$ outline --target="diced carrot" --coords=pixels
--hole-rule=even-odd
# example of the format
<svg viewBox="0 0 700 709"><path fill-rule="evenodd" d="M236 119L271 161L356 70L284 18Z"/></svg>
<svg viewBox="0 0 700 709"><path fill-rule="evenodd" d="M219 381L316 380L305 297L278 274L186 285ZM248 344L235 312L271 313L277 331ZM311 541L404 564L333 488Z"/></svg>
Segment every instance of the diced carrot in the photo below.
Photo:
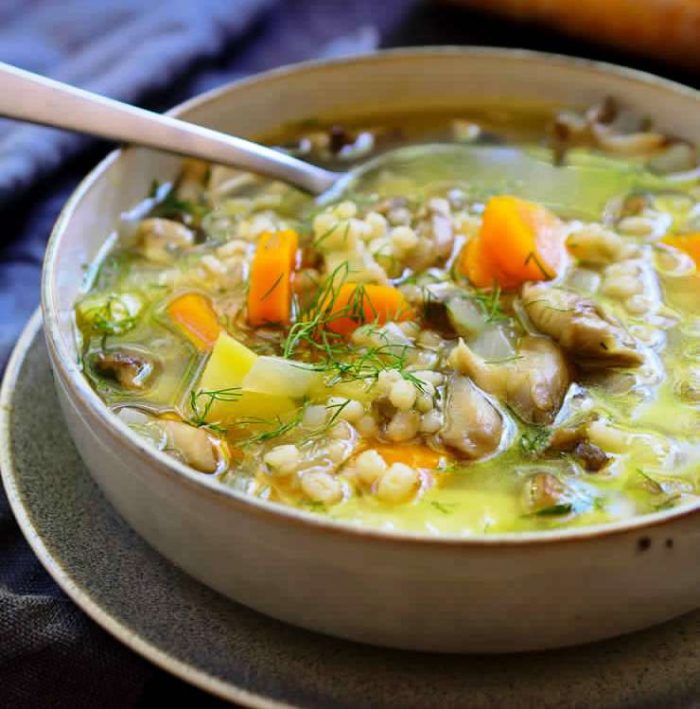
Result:
<svg viewBox="0 0 700 709"><path fill-rule="evenodd" d="M247 302L248 321L253 327L268 324L287 324L291 323L292 297L292 280L296 264L298 244L298 235L293 229L273 232L265 232L260 236L252 264Z"/></svg>
<svg viewBox="0 0 700 709"><path fill-rule="evenodd" d="M402 463L414 468L434 469L438 468L441 459L443 455L427 446L418 444L406 444L402 445L382 445L370 446L380 454L387 464Z"/></svg>
<svg viewBox="0 0 700 709"><path fill-rule="evenodd" d="M460 270L469 280L473 285L479 288L489 288L495 285L503 286L503 281L506 280L504 275L497 270L495 265L490 258L485 252L482 239L477 235L467 243L460 254L460 260L459 264Z"/></svg>
<svg viewBox="0 0 700 709"><path fill-rule="evenodd" d="M526 281L552 280L562 268L566 255L562 223L554 214L541 205L508 195L490 198L484 211L481 229L478 235L467 244L460 257L460 270L478 287L488 287L495 284L506 289L516 288Z"/></svg>
<svg viewBox="0 0 700 709"><path fill-rule="evenodd" d="M344 283L339 289L332 301L328 301L322 305L323 309L328 311L326 327L334 333L346 335L352 333L356 328L365 323L376 323L380 325L390 321L403 321L409 319L412 315L412 310L401 292L396 288L389 286L372 284Z"/></svg>
<svg viewBox="0 0 700 709"><path fill-rule="evenodd" d="M511 196L504 195L490 199L484 213L480 236L484 241L485 248L498 268L505 274L521 281L539 281L552 279L561 267L565 253L563 246L564 238L561 222L554 214L541 205Z"/></svg>
<svg viewBox="0 0 700 709"><path fill-rule="evenodd" d="M189 292L174 299L167 307L167 314L200 351L210 351L218 337L221 330L221 326L208 298L199 293Z"/></svg>
<svg viewBox="0 0 700 709"><path fill-rule="evenodd" d="M663 243L683 251L693 259L698 267L700 267L700 232L681 235L667 236L661 240Z"/></svg>

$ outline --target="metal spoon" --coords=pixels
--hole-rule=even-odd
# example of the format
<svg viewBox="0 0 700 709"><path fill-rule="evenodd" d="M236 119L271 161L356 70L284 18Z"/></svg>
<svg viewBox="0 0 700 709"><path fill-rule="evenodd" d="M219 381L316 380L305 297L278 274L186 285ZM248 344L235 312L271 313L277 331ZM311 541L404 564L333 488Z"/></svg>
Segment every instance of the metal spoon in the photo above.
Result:
<svg viewBox="0 0 700 709"><path fill-rule="evenodd" d="M169 116L155 113L53 80L0 62L0 116L81 132L119 141L150 147L181 155L200 158L206 161L235 167L284 181L313 194L321 194L334 185L343 174L330 171L294 158L280 151Z"/></svg>
<svg viewBox="0 0 700 709"><path fill-rule="evenodd" d="M172 117L151 112L4 64L0 62L0 115L118 140L247 170L283 181L318 196L319 203L327 203L358 187L381 193L382 178L388 174L412 174L417 184L458 183L463 180L477 181L484 187L500 186L515 194L537 200L582 217L598 214L607 198L633 188L658 186L659 179L622 162L588 157L585 164L555 167L549 157L506 146L432 144L402 147L380 154L346 172L333 172L292 157L283 152Z"/></svg>

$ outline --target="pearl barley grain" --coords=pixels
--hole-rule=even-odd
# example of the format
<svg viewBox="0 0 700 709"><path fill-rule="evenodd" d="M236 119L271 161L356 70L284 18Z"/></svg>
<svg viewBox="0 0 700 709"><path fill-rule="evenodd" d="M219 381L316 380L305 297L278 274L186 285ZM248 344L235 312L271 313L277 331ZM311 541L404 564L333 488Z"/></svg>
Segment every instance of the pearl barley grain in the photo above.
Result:
<svg viewBox="0 0 700 709"><path fill-rule="evenodd" d="M346 201L339 204L335 207L335 213L338 218L343 219L349 219L354 218L357 212L357 208L354 202Z"/></svg>
<svg viewBox="0 0 700 709"><path fill-rule="evenodd" d="M366 484L371 485L387 470L387 464L379 453L375 450L367 450L360 454L355 461L355 465L359 479Z"/></svg>
<svg viewBox="0 0 700 709"><path fill-rule="evenodd" d="M312 428L317 428L323 426L326 422L329 412L325 405L312 405L307 407L304 413L303 424L305 427Z"/></svg>
<svg viewBox="0 0 700 709"><path fill-rule="evenodd" d="M353 423L357 422L364 414L364 406L358 401L341 397L330 397L327 404L327 408L331 410L334 414L337 413L337 418Z"/></svg>
<svg viewBox="0 0 700 709"><path fill-rule="evenodd" d="M419 484L419 477L416 470L402 463L394 463L381 477L377 486L376 494L379 499L385 502L392 503L397 503L404 502L414 494Z"/></svg>
<svg viewBox="0 0 700 709"><path fill-rule="evenodd" d="M392 384L389 396L389 400L397 409L406 411L412 408L416 400L417 393L416 388L411 382L402 379Z"/></svg>
<svg viewBox="0 0 700 709"><path fill-rule="evenodd" d="M313 221L313 227L316 238L326 235L337 226L337 220L333 215L327 212L325 212L316 216Z"/></svg>
<svg viewBox="0 0 700 709"><path fill-rule="evenodd" d="M340 482L327 472L314 470L304 474L301 479L301 489L305 496L315 502L326 504L334 504L340 501L342 497L342 486Z"/></svg>
<svg viewBox="0 0 700 709"><path fill-rule="evenodd" d="M390 235L392 246L403 252L412 250L418 243L418 237L413 229L407 226L397 226L392 229Z"/></svg>
<svg viewBox="0 0 700 709"><path fill-rule="evenodd" d="M369 228L369 238L376 239L383 237L387 233L388 224L386 218L377 212L369 212L364 219Z"/></svg>
<svg viewBox="0 0 700 709"><path fill-rule="evenodd" d="M442 421L440 413L435 410L433 410L426 413L421 417L420 426L420 430L422 433L431 434L436 432L442 427Z"/></svg>
<svg viewBox="0 0 700 709"><path fill-rule="evenodd" d="M418 431L420 420L418 412L412 410L408 411L398 411L389 423L386 430L386 434L389 439L395 442L407 441L414 437Z"/></svg>
<svg viewBox="0 0 700 709"><path fill-rule="evenodd" d="M377 436L378 432L377 424L373 416L369 414L362 416L356 424L357 431L363 438L372 438Z"/></svg>
<svg viewBox="0 0 700 709"><path fill-rule="evenodd" d="M295 471L300 460L300 453L297 447L290 444L276 446L264 456L263 460L275 473L282 474L290 474Z"/></svg>

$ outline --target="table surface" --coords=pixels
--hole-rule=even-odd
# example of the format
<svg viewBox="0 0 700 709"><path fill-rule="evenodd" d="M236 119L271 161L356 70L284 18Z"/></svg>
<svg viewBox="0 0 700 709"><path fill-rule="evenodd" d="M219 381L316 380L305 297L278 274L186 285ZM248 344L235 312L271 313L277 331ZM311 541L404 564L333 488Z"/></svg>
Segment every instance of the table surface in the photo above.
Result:
<svg viewBox="0 0 700 709"><path fill-rule="evenodd" d="M334 26L325 12L325 26L313 30L327 41L359 28L375 27L382 47L432 45L478 45L528 48L603 60L643 69L697 87L700 82L698 76L651 59L637 57L604 47L565 37L545 28L525 27L476 12L453 7L408 0L388 0L384 3L358 2L344 17L345 26ZM0 341L11 342L38 303L41 261L45 243L58 212L83 175L113 147L105 142L93 142L77 157L0 211L3 228L0 250ZM262 18L245 41L227 49L220 57L194 66L175 88L143 98L141 106L161 111L207 88L240 76L313 56L313 44L298 41L299 22L305 18L305 0L291 0ZM223 704L133 656L126 666L139 677L138 690L128 698L119 694L118 685L105 685L103 706L147 706L170 697L202 707L217 707ZM0 492L0 558L8 571L0 572L0 596L5 586L17 592L28 577L45 588L46 594L57 602L68 603L37 562L21 537ZM37 657L0 651L0 697L12 697L14 706L92 706L88 697L73 689L70 697L39 697L31 692L36 680ZM80 673L86 651L101 653L107 658L131 653L85 618L80 635L72 645L53 648L64 671ZM0 613L0 632L11 638L14 623L33 621L31 613L25 618L8 618ZM52 663L52 647L42 650L42 661ZM4 367L8 352L0 349L0 368Z"/></svg>

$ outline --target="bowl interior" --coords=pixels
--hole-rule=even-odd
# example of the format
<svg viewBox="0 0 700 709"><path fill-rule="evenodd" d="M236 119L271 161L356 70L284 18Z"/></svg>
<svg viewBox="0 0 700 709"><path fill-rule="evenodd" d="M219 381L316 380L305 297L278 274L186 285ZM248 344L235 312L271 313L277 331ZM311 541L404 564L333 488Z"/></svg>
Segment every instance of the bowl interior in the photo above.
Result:
<svg viewBox="0 0 700 709"><path fill-rule="evenodd" d="M340 119L380 113L444 109L458 114L460 107L481 102L491 104L500 100L584 106L610 94L635 111L650 115L660 130L700 143L699 92L640 72L584 61L515 50L443 49L399 50L343 60L305 64L268 73L220 88L175 108L173 113L193 122L246 137L273 133L286 123L321 117ZM46 333L64 375L75 383L80 394L108 413L88 386L79 369L73 325L73 305L80 292L85 266L95 259L121 214L146 195L153 179L168 180L174 177L181 159L146 149L131 148L113 153L88 176L65 207L48 246L43 275L43 308Z"/></svg>

